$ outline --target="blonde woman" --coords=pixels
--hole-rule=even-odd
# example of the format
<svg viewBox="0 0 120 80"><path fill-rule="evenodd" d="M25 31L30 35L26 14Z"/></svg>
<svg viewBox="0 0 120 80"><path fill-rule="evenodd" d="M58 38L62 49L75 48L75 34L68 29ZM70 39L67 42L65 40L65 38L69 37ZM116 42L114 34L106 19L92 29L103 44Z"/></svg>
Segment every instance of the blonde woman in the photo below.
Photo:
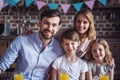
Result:
<svg viewBox="0 0 120 80"><path fill-rule="evenodd" d="M80 43L79 47L77 51L77 53L81 58L85 58L85 56L87 52L91 41L95 39L96 39L96 33L94 25L94 20L92 12L88 9L86 8L82 8L76 15L74 19L74 24L75 28L79 34L80 38L81 45Z"/></svg>

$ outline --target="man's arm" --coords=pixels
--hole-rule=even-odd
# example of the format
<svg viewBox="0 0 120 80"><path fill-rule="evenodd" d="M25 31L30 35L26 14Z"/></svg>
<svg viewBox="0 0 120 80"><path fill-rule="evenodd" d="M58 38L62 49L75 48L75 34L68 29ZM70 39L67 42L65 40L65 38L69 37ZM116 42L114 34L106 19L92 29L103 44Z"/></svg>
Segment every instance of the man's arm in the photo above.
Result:
<svg viewBox="0 0 120 80"><path fill-rule="evenodd" d="M57 70L53 69L52 72L52 80L57 80Z"/></svg>
<svg viewBox="0 0 120 80"><path fill-rule="evenodd" d="M2 71L0 68L0 73L1 75Z"/></svg>

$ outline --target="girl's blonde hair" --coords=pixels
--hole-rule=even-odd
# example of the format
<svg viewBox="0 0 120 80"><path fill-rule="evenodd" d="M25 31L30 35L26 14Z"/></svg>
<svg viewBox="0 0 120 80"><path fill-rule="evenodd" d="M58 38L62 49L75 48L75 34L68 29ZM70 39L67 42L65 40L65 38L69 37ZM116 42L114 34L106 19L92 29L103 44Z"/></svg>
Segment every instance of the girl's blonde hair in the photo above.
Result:
<svg viewBox="0 0 120 80"><path fill-rule="evenodd" d="M96 39L96 33L94 25L94 20L92 12L88 9L86 8L82 8L76 15L74 19L74 26L76 26L75 23L76 25L76 20L78 16L82 14L83 15L84 15L88 18L90 25L88 31L86 33L87 37L92 40Z"/></svg>
<svg viewBox="0 0 120 80"><path fill-rule="evenodd" d="M102 45L104 47L105 51L105 56L104 60L109 66L110 64L110 63L112 60L112 54L110 50L109 46L106 40L102 39L97 39L93 41L92 42L90 48L89 52L90 50L89 58L90 60L94 60L93 56L92 55L92 50L93 44L97 44L95 43Z"/></svg>

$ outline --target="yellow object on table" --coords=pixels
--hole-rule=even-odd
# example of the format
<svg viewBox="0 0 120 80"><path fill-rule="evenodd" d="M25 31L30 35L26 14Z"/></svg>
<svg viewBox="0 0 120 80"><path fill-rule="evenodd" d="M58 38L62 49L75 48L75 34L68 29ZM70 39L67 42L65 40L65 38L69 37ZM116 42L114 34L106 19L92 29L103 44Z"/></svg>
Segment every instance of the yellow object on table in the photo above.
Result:
<svg viewBox="0 0 120 80"><path fill-rule="evenodd" d="M14 73L14 80L24 80L23 77L22 73Z"/></svg>
<svg viewBox="0 0 120 80"><path fill-rule="evenodd" d="M68 73L60 73L60 80L69 80L69 76Z"/></svg>
<svg viewBox="0 0 120 80"><path fill-rule="evenodd" d="M107 75L100 75L100 80L109 80L109 76Z"/></svg>

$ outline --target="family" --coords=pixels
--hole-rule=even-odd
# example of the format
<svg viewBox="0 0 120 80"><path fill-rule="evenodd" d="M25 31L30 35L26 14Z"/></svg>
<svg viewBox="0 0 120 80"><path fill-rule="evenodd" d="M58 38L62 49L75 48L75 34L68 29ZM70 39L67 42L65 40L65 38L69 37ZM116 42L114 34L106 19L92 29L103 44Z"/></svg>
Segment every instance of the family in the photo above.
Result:
<svg viewBox="0 0 120 80"><path fill-rule="evenodd" d="M49 71L51 71L50 75L49 80L60 80L59 78L60 74L62 71L68 73L69 79L70 80L99 80L101 75L108 75L110 80L114 80L114 66L115 68L114 60L110 51L109 46L106 40L104 39L96 38L96 33L94 24L94 20L92 12L88 9L86 8L82 8L76 15L74 19L74 27L63 32L61 36L60 40L59 40L54 37L59 30L60 30L60 26L62 22L61 14L60 14L59 10L54 10L46 9L41 13L39 22L40 30L39 32L35 32L25 35L27 36L20 35L18 36L14 39L6 50L0 61L0 74L8 69L13 62L17 59L17 63L16 66L15 71L19 71L23 73L24 79L25 80L48 80L46 76L48 75Z"/></svg>

